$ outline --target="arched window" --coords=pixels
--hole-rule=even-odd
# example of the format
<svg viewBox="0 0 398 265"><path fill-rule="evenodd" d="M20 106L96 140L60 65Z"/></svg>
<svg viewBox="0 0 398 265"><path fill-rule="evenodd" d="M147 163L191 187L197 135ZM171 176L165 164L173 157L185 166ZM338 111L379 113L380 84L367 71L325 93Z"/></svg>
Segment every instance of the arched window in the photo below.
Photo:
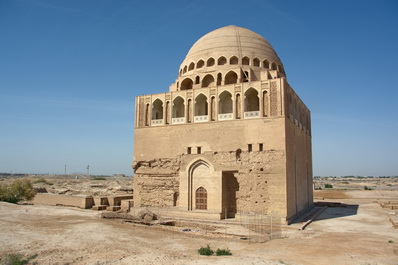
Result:
<svg viewBox="0 0 398 265"><path fill-rule="evenodd" d="M250 59L247 57L243 57L242 60L242 65L249 65L250 63Z"/></svg>
<svg viewBox="0 0 398 265"><path fill-rule="evenodd" d="M264 60L263 63L263 68L269 69L269 61L268 60Z"/></svg>
<svg viewBox="0 0 398 265"><path fill-rule="evenodd" d="M222 58L221 56L218 60L218 65L225 65L227 60L226 59L226 58L222 56Z"/></svg>
<svg viewBox="0 0 398 265"><path fill-rule="evenodd" d="M253 88L249 88L245 93L244 106L244 111L246 112L255 111L259 111L259 102L258 91Z"/></svg>
<svg viewBox="0 0 398 265"><path fill-rule="evenodd" d="M231 93L227 91L224 91L220 94L219 99L219 114L233 113L232 95Z"/></svg>
<svg viewBox="0 0 398 265"><path fill-rule="evenodd" d="M214 81L214 77L211 75L210 74L206 75L202 80L202 84L201 87L208 87L213 85Z"/></svg>
<svg viewBox="0 0 398 265"><path fill-rule="evenodd" d="M183 71L183 73L186 73L187 71L187 66L184 66Z"/></svg>
<svg viewBox="0 0 398 265"><path fill-rule="evenodd" d="M209 58L207 61L207 66L209 67L214 65L215 63L215 62L214 58Z"/></svg>
<svg viewBox="0 0 398 265"><path fill-rule="evenodd" d="M237 82L238 77L236 73L233 71L231 71L227 73L225 77L225 85L230 84L236 84Z"/></svg>
<svg viewBox="0 0 398 265"><path fill-rule="evenodd" d="M193 81L189 78L184 79L181 83L181 90L187 90L192 89L193 83Z"/></svg>
<svg viewBox="0 0 398 265"><path fill-rule="evenodd" d="M275 62L273 62L271 68L273 70L277 70L277 66Z"/></svg>
<svg viewBox="0 0 398 265"><path fill-rule="evenodd" d="M152 120L156 120L163 119L163 102L159 99L157 99L153 102L152 107Z"/></svg>
<svg viewBox="0 0 398 265"><path fill-rule="evenodd" d="M257 58L256 57L253 61L253 66L259 67L260 65L260 60Z"/></svg>
<svg viewBox="0 0 398 265"><path fill-rule="evenodd" d="M238 64L238 58L235 56L234 56L230 58L230 64L232 65L234 65Z"/></svg>
<svg viewBox="0 0 398 265"><path fill-rule="evenodd" d="M195 116L199 116L208 115L208 105L207 98L205 95L201 94L197 96L195 100Z"/></svg>
<svg viewBox="0 0 398 265"><path fill-rule="evenodd" d="M196 66L197 69L202 68L204 65L204 61L203 60L199 60Z"/></svg>
<svg viewBox="0 0 398 265"><path fill-rule="evenodd" d="M180 118L185 116L185 110L184 99L180 98L182 97L178 97L173 100L173 118Z"/></svg>
<svg viewBox="0 0 398 265"><path fill-rule="evenodd" d="M220 86L222 83L222 75L223 74L219 73L217 75L217 86Z"/></svg>
<svg viewBox="0 0 398 265"><path fill-rule="evenodd" d="M205 188L201 187L199 187L196 191L196 203L195 208L198 210L207 210L207 192Z"/></svg>
<svg viewBox="0 0 398 265"><path fill-rule="evenodd" d="M179 76L183 75L182 74L182 71L184 70L180 69Z"/></svg>
<svg viewBox="0 0 398 265"><path fill-rule="evenodd" d="M199 84L200 82L200 77L198 76L196 76L195 80L195 84Z"/></svg>
<svg viewBox="0 0 398 265"><path fill-rule="evenodd" d="M190 71L194 69L195 65L193 62L189 65L188 71Z"/></svg>

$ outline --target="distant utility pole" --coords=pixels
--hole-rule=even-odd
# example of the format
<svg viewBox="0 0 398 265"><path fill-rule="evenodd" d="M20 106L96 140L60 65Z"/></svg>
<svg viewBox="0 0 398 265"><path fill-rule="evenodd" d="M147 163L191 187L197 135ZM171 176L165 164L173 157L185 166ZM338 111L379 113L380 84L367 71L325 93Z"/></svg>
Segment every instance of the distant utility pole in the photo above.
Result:
<svg viewBox="0 0 398 265"><path fill-rule="evenodd" d="M90 176L89 171L89 164L87 167L87 175Z"/></svg>
<svg viewBox="0 0 398 265"><path fill-rule="evenodd" d="M65 163L65 167L64 174L66 178L67 165Z"/></svg>

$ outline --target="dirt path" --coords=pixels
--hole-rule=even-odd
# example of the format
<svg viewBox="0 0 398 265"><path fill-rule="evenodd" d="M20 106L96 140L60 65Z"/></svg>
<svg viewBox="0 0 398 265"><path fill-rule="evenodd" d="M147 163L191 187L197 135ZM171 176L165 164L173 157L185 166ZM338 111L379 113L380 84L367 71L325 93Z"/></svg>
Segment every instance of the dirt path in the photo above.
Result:
<svg viewBox="0 0 398 265"><path fill-rule="evenodd" d="M387 220L387 212L374 203L366 203L350 209L338 208L330 208L320 215L320 219L303 231L292 229L283 238L264 243L251 243L237 239L225 238L209 238L158 227L150 227L101 219L98 212L73 208L69 208L33 205L15 205L0 202L0 256L11 253L20 253L26 255L38 254L35 260L39 264L240 264L398 264L398 230L394 230ZM208 244L215 248L229 248L234 255L229 257L204 257L197 254L197 248ZM300 225L292 225L293 229Z"/></svg>

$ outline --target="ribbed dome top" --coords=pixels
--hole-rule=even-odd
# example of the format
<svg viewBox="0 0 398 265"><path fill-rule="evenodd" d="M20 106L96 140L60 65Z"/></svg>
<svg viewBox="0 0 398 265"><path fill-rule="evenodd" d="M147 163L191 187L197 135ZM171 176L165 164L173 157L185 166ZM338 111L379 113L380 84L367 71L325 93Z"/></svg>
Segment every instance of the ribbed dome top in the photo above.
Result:
<svg viewBox="0 0 398 265"><path fill-rule="evenodd" d="M213 31L205 35L201 38L192 46L180 67L183 67L191 62L196 62L200 59L205 60L212 57L216 60L222 56L229 58L236 55L239 58L246 56L252 59L257 58L262 61L266 59L271 62L275 62L278 65L282 63L276 53L268 41L258 34L250 30L240 27L231 25L229 26L223 27Z"/></svg>

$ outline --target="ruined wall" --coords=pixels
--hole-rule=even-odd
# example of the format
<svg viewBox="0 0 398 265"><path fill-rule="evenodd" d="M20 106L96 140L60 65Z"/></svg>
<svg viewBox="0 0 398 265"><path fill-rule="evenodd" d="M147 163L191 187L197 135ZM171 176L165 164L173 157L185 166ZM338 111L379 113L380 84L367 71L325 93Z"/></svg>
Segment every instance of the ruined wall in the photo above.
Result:
<svg viewBox="0 0 398 265"><path fill-rule="evenodd" d="M137 162L132 166L135 168L134 183L134 204L137 206L154 206L158 207L167 206L175 206L177 199L178 201L179 183L178 175L179 167L179 158L174 159L156 159L148 161L141 161Z"/></svg>

